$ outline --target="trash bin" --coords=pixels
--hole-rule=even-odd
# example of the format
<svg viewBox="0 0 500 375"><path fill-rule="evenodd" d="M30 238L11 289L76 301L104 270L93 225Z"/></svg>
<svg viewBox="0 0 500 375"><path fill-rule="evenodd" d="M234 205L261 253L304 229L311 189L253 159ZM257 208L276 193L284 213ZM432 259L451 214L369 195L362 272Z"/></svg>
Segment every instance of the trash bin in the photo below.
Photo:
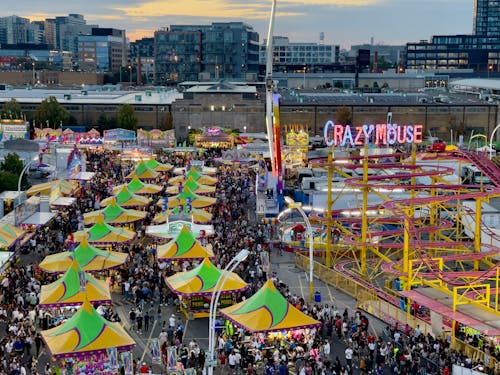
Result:
<svg viewBox="0 0 500 375"><path fill-rule="evenodd" d="M318 291L317 290L314 294L314 302L316 302L320 303L321 301L321 293Z"/></svg>

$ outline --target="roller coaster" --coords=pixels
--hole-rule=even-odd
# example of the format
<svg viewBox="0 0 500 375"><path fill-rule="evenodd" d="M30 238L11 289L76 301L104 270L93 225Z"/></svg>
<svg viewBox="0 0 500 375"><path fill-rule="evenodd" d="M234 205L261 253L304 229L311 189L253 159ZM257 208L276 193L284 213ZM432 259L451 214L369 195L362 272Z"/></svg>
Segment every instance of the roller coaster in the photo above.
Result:
<svg viewBox="0 0 500 375"><path fill-rule="evenodd" d="M430 322L430 310L439 311L449 329L454 332L456 323L469 324L482 333L490 335L500 335L500 326L492 317L500 320L498 309L500 237L482 221L482 204L500 196L500 169L485 156L470 152L457 150L452 152L397 154L370 156L360 156L312 161L312 166L328 169L330 178L332 173L345 174L343 188L334 193L329 185L327 206L323 213L313 212L309 218L326 228L328 235L324 259L327 266L370 289L377 297L413 314L420 313L410 308L416 303L427 310L418 317ZM466 185L461 183L459 174L454 176L462 163L475 164L490 181L492 185ZM335 202L344 195L360 203L356 208L336 208ZM355 177L345 171L357 169L363 166L363 176ZM378 197L377 202L368 199L369 193ZM487 233L490 243L480 241ZM454 177L455 181L450 183L449 177ZM394 193L404 191L404 196ZM369 175L368 170L377 172ZM470 208L471 201L475 209Z"/></svg>

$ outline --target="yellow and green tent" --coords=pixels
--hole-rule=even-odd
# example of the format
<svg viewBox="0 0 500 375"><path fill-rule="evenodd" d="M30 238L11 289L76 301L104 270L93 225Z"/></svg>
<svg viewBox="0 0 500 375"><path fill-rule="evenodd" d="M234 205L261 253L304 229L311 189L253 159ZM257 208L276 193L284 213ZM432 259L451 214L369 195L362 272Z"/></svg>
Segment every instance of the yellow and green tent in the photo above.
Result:
<svg viewBox="0 0 500 375"><path fill-rule="evenodd" d="M159 261L189 259L203 259L207 257L211 258L215 255L210 248L206 248L201 245L199 241L197 241L192 233L187 226L184 226L175 239L174 239L163 245L157 247L157 257Z"/></svg>
<svg viewBox="0 0 500 375"><path fill-rule="evenodd" d="M111 224L125 224L130 223L141 220L145 218L148 212L143 211L130 209L126 209L122 207L117 204L115 198L114 202L112 199L108 206L103 209L95 211L89 212L83 215L85 225L90 225L96 223L100 215L104 216L104 222Z"/></svg>
<svg viewBox="0 0 500 375"><path fill-rule="evenodd" d="M99 271L115 268L120 266L126 262L128 254L112 251L106 251L90 245L88 243L87 238L83 238L79 245L72 251L68 251L46 256L39 266L44 271L52 273L61 273L67 271L75 259L79 265L83 270L88 272Z"/></svg>
<svg viewBox="0 0 500 375"><path fill-rule="evenodd" d="M125 208L134 207L144 207L150 203L150 199L146 197L135 194L132 193L127 187L123 187L119 192L119 193L114 196L103 199L100 204L103 208L107 206L114 202L120 206Z"/></svg>
<svg viewBox="0 0 500 375"><path fill-rule="evenodd" d="M212 206L216 203L216 198L199 195L192 192L189 188L186 187L182 189L181 193L173 197L169 198L168 203L168 208L172 208L176 207L180 205L185 205L189 198L191 201L191 208L204 208ZM161 206L164 203L160 200L157 204Z"/></svg>
<svg viewBox="0 0 500 375"><path fill-rule="evenodd" d="M173 169L173 165L161 163L154 159L150 159L145 162L146 167L154 171L159 172L167 172Z"/></svg>
<svg viewBox="0 0 500 375"><path fill-rule="evenodd" d="M233 272L223 271L219 269L211 263L209 259L205 258L198 266L191 270L184 272L180 272L164 279L168 287L176 294L184 296L207 295L212 295L216 284L220 276L229 273L226 283L222 287L222 292L237 292L245 290L248 288L248 284L240 278L240 276Z"/></svg>
<svg viewBox="0 0 500 375"><path fill-rule="evenodd" d="M212 221L213 215L205 210L201 209L192 208L188 214L183 214L179 209L179 207L175 207L172 211L167 211L157 214L153 220L154 224L161 224L167 222L168 217L170 221L174 216L180 215L184 216L190 220L191 215L193 220L196 223L204 224L208 223Z"/></svg>
<svg viewBox="0 0 500 375"><path fill-rule="evenodd" d="M142 161L137 164L137 165L135 170L125 177L128 179L132 179L136 177L142 180L143 179L156 179L159 175L159 173L147 167L146 163Z"/></svg>
<svg viewBox="0 0 500 375"><path fill-rule="evenodd" d="M52 356L57 358L70 357L82 357L91 354L105 353L108 348L117 348L118 351L127 351L133 348L136 344L134 341L119 323L113 323L108 321L97 312L86 299L83 304L73 316L64 323L52 329L41 331L41 335L49 350Z"/></svg>
<svg viewBox="0 0 500 375"><path fill-rule="evenodd" d="M162 189L162 187L158 185L154 184L148 184L143 182L135 176L128 184L119 185L113 188L113 194L117 194L125 187L132 193L140 195L147 194L155 194L159 193Z"/></svg>
<svg viewBox="0 0 500 375"><path fill-rule="evenodd" d="M79 266L77 261L73 260L71 266L61 278L52 283L41 287L40 301L38 307L55 307L81 305L87 297L90 302L99 303L110 304L112 300L110 291L106 281L98 280L89 274L85 273ZM85 286L81 285L81 277L85 277Z"/></svg>
<svg viewBox="0 0 500 375"><path fill-rule="evenodd" d="M270 279L251 297L244 301L229 307L218 310L223 316L235 324L253 333L261 332L288 331L312 327L321 325L321 322L305 314L289 303L277 289Z"/></svg>
<svg viewBox="0 0 500 375"><path fill-rule="evenodd" d="M89 243L98 246L102 246L111 244L124 243L131 241L136 237L136 233L128 229L114 227L104 222L104 218L101 214L97 219L96 223L90 228L80 231L74 233L74 238L75 242L80 242L86 238Z"/></svg>

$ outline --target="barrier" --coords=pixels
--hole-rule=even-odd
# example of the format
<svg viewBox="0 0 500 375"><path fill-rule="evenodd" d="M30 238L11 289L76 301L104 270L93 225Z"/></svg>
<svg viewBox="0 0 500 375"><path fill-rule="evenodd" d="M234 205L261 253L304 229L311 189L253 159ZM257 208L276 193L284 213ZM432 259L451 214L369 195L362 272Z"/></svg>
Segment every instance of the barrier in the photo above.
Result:
<svg viewBox="0 0 500 375"><path fill-rule="evenodd" d="M401 328L407 323L410 327L415 327L419 325L422 333L426 335L429 334L433 335L432 327L430 323L407 313L400 308L379 297L375 289L371 289L352 279L318 262L314 261L313 269L315 277L330 285L355 299L357 308L361 309L392 326L398 323ZM484 362L486 353L477 348L456 338L452 349L462 352L474 360ZM295 266L303 270L309 270L309 257L297 252L295 254ZM492 355L489 355L489 367L495 369L495 373L500 372L500 362L495 359Z"/></svg>

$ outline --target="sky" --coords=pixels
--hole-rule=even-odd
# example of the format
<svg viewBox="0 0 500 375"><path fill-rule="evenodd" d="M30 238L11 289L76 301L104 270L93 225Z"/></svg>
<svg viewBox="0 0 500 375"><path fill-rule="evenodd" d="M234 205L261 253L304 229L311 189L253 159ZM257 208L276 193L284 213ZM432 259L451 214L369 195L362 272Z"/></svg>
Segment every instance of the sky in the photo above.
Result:
<svg viewBox="0 0 500 375"><path fill-rule="evenodd" d="M274 35L289 36L292 42L319 42L320 31L325 33L325 44L338 44L347 49L354 44L369 43L372 36L376 44L403 44L407 42L428 39L433 35L468 34L472 32L473 0L278 0ZM0 16L16 15L36 20L73 13L83 14L88 23L106 27L125 29L131 41L142 37L153 36L155 30L174 24L209 24L213 22L243 21L251 25L260 35L261 41L266 37L272 0L93 0L47 0L17 0L0 9Z"/></svg>

